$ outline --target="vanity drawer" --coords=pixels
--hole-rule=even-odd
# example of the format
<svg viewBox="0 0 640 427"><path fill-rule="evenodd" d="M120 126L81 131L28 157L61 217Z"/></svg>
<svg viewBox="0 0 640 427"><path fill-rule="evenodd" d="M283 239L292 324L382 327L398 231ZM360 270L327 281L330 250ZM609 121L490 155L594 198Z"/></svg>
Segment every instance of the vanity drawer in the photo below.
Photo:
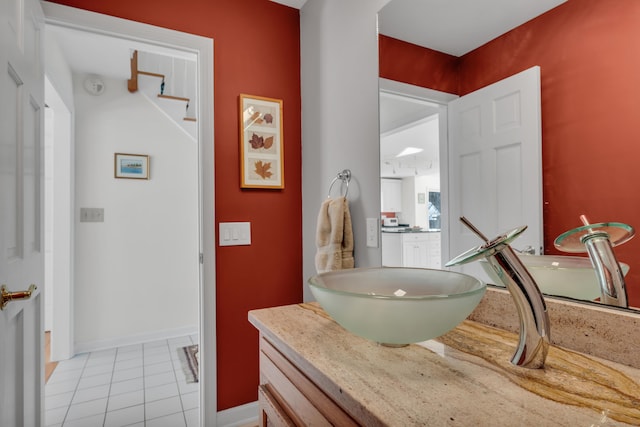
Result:
<svg viewBox="0 0 640 427"><path fill-rule="evenodd" d="M282 419L283 424L276 424L276 419L272 420L272 424L261 424L265 425L330 426L334 425L345 426L354 426L358 425L351 417L267 341L261 336L260 341L260 364L261 388L264 393L265 404L268 398L277 405L270 405L275 408L262 412L263 421L266 413L270 421L269 410L281 409L279 413L285 416L276 416ZM287 425L288 419L292 423Z"/></svg>
<svg viewBox="0 0 640 427"><path fill-rule="evenodd" d="M295 425L274 397L269 391L265 385L260 385L258 391L258 402L260 410L260 425L263 427L294 427Z"/></svg>

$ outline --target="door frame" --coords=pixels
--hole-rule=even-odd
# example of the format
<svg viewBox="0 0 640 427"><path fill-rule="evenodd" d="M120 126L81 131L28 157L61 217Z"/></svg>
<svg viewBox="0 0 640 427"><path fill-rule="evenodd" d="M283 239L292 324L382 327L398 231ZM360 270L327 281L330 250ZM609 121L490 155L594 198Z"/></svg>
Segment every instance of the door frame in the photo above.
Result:
<svg viewBox="0 0 640 427"><path fill-rule="evenodd" d="M51 313L51 330L57 331L52 336L50 355L52 361L70 359L74 354L73 305L72 295L73 283L73 265L74 219L73 215L74 195L74 169L72 152L73 144L73 113L47 75L45 73L45 95L46 111L51 110L55 118L51 124L45 111L45 153L49 153L55 168L50 168L45 159L45 180L53 186L49 189L45 188L45 206L44 210L45 220L45 284L44 288L45 300L45 332L47 328L47 318L50 314L47 310L57 306L64 308ZM56 193L55 199L48 198L48 192ZM56 146L54 151L49 136L52 136ZM58 254L55 262L51 261L53 253ZM58 284L55 290L50 286L51 282ZM46 227L47 219L51 220L51 225ZM54 135L46 135L49 130Z"/></svg>
<svg viewBox="0 0 640 427"><path fill-rule="evenodd" d="M200 254L199 299L200 390L200 423L204 426L215 426L217 414L216 341L215 241L214 168L213 81L213 43L212 39L78 9L47 2L42 2L46 23L91 32L95 32L152 45L163 46L195 53L198 59L198 109L201 118L198 122L199 171L199 250Z"/></svg>
<svg viewBox="0 0 640 427"><path fill-rule="evenodd" d="M434 103L439 105L439 140L440 174L441 212L448 212L449 208L449 148L448 125L448 104L460 96L452 94L388 79L383 78L379 78L379 92L384 92L406 97L413 98ZM451 258L449 240L449 225L447 215L441 215L441 256L442 265Z"/></svg>

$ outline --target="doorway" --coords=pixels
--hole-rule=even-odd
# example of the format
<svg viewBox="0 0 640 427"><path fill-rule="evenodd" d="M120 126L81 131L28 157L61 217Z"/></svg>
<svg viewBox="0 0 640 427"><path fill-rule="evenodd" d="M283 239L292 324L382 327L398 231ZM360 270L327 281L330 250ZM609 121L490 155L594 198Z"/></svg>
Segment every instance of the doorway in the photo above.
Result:
<svg viewBox="0 0 640 427"><path fill-rule="evenodd" d="M195 160L190 166L195 169L194 190L196 194L193 208L188 208L196 231L193 246L186 251L192 256L192 264L195 269L195 293L197 300L193 305L196 312L200 359L200 402L207 401L208 405L200 404L200 420L204 423L215 418L216 411L215 370L215 264L213 248L205 249L202 241L214 241L214 229L202 218L214 218L213 197L213 130L212 119L198 121L198 138L195 144ZM106 33L136 45L147 44L158 49L165 49L169 46L197 57L198 93L197 110L202 118L213 117L212 94L213 73L212 64L213 51L212 40L118 19L44 2L43 7L49 25L85 31L87 38ZM160 175L154 176L153 171L159 172L162 161L162 155L150 156L151 179L146 182L122 180L117 183L126 191L137 185L133 192L144 190L143 184L156 184L160 179ZM171 299L171 293L147 291L141 295L135 295L137 286L130 286L130 292L119 297L134 299L141 306L153 302L154 293L162 293L165 299ZM69 207L71 222L76 227L96 224L80 223L80 205L72 202ZM163 221L155 216L142 218L142 226L148 225L161 235ZM104 161L109 163L109 181L113 185L114 150L111 146L107 151L110 156L103 156ZM117 238L126 240L130 245L135 246L137 234L127 229ZM109 337L105 340L84 340L97 350L100 346L109 344ZM133 341L152 338L150 334L134 333L127 338ZM75 273L71 281L71 295L81 290ZM57 78L55 85L68 93L65 80ZM72 156L77 154L79 139L72 139ZM171 259L157 259L158 265L170 265ZM103 224L108 221L109 209L103 209ZM74 265L73 248L69 252L70 263ZM117 219L117 213L111 208L112 221ZM101 210L102 206L97 204L85 206ZM177 282L174 291L179 293L181 283ZM59 293L57 288L52 294L56 297ZM141 316L137 320L143 322L146 316ZM108 319L98 325L103 328ZM104 295L96 295L104 302ZM140 197L140 203L149 199ZM142 244L139 252L145 252ZM78 165L77 158L72 165ZM59 65L55 63L49 70ZM171 328L163 327L164 332ZM70 328L69 333L73 332L74 328Z"/></svg>
<svg viewBox="0 0 640 427"><path fill-rule="evenodd" d="M380 170L382 198L381 217L395 217L400 227L382 227L382 263L386 266L395 266L431 268L441 268L449 244L445 217L441 214L447 210L448 138L447 104L458 96L386 79L380 79ZM415 232L421 232L410 236L411 244L405 244L406 231ZM384 203L389 200L399 200L395 203ZM389 191L399 193L395 198Z"/></svg>

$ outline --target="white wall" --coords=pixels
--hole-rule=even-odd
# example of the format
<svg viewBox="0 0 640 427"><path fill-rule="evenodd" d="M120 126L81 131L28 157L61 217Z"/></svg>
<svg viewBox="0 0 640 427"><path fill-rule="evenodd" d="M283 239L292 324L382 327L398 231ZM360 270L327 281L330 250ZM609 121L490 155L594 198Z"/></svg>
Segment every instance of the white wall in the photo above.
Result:
<svg viewBox="0 0 640 427"><path fill-rule="evenodd" d="M70 68L65 59L60 47L54 38L48 33L45 37L45 58L46 74L51 83L55 88L65 105L71 110L73 109L73 80Z"/></svg>
<svg viewBox="0 0 640 427"><path fill-rule="evenodd" d="M403 178L402 213L402 218L403 222L415 226L419 226L426 229L429 225L427 213L428 201L428 191L440 191L440 176L435 174L413 177ZM418 194L423 193L426 201L422 204L418 203Z"/></svg>
<svg viewBox="0 0 640 427"><path fill-rule="evenodd" d="M366 247L366 218L380 218L378 80L377 12L388 0L314 0L306 2L301 11L302 144L303 206L303 258L304 300L313 299L305 281L316 273L314 261L316 248L315 239L317 214L321 203L326 197L331 180L343 169L350 169L353 174L348 196L354 230L355 249L354 254L356 267L381 266L381 249Z"/></svg>
<svg viewBox="0 0 640 427"><path fill-rule="evenodd" d="M72 74L54 38L45 36L45 101L49 107L45 117L45 199L45 316L48 321L46 326L52 331L51 350L51 360L67 359L73 356L73 313L70 309L73 303L73 199L74 195L73 156L73 115L74 107Z"/></svg>
<svg viewBox="0 0 640 427"><path fill-rule="evenodd" d="M126 88L126 81L105 80L106 91L100 96L89 95L82 88L83 76L74 76L76 115L76 157L75 320L76 349L90 349L108 345L187 330L196 331L198 323L198 203L197 146L185 133L172 123L140 93L130 94ZM150 180L114 179L114 154L118 153L146 154L150 156ZM80 207L104 208L104 223L79 222Z"/></svg>

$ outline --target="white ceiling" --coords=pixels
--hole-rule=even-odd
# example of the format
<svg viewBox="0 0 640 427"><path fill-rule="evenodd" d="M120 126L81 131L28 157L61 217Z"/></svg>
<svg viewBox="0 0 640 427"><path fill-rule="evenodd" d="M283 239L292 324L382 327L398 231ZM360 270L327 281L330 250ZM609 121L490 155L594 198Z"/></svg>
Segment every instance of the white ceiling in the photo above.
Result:
<svg viewBox="0 0 640 427"><path fill-rule="evenodd" d="M432 114L408 126L402 127L386 134L382 134L380 140L380 156L381 160L380 173L381 177L399 178L420 175L420 176L431 175L439 179L440 162L439 149L439 118L437 114ZM401 155L401 151L409 147L423 150L414 154Z"/></svg>
<svg viewBox="0 0 640 427"><path fill-rule="evenodd" d="M514 28L559 5L567 0L396 0L392 0L379 12L379 32L385 35L456 56L461 56Z"/></svg>
<svg viewBox="0 0 640 427"><path fill-rule="evenodd" d="M380 91L380 143L381 177L398 177L415 176L416 172L421 175L439 173L438 124L437 115L438 105L433 103L414 98L410 98L387 92ZM411 156L395 157L407 147L415 147L424 151Z"/></svg>
<svg viewBox="0 0 640 427"><path fill-rule="evenodd" d="M130 50L123 40L101 35L49 24L46 29L47 36L55 39L62 51L63 55L72 71L79 74L97 74L102 76L120 79L129 79L131 75L130 70Z"/></svg>
<svg viewBox="0 0 640 427"><path fill-rule="evenodd" d="M94 74L104 77L118 79L129 79L131 75L130 59L132 52L136 50L190 60L196 60L195 54L187 52L115 37L107 35L49 24L46 27L46 36L55 39L59 46L72 71L78 74Z"/></svg>
<svg viewBox="0 0 640 427"><path fill-rule="evenodd" d="M563 3L568 0L412 0L390 0L379 13L379 30L382 34L456 56L461 56L516 27ZM307 0L271 0L300 10Z"/></svg>

